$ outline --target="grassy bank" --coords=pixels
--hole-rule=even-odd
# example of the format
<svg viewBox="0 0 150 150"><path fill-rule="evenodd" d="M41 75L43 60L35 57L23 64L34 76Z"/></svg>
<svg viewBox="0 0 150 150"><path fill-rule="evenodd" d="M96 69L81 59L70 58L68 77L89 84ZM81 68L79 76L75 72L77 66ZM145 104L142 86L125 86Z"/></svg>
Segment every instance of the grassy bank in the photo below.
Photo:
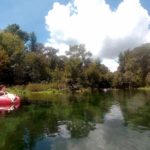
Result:
<svg viewBox="0 0 150 150"><path fill-rule="evenodd" d="M19 86L15 86L9 87L7 88L10 93L13 93L20 96L22 98L26 98L34 100L46 100L53 99L54 96L60 97L60 100L63 95L67 95L71 93L71 92L67 86L57 83L50 83L46 84L40 83L24 85ZM75 92L80 93L87 93L91 92L91 89L89 88L81 88L77 91ZM150 91L150 87L142 87L140 88L137 89L140 90ZM110 89L113 90L118 90L116 89Z"/></svg>
<svg viewBox="0 0 150 150"><path fill-rule="evenodd" d="M138 88L138 90L143 90L150 91L150 87L142 87Z"/></svg>
<svg viewBox="0 0 150 150"><path fill-rule="evenodd" d="M67 89L66 88L64 89L58 86L58 84L54 86L54 84L42 84L36 83L38 84L32 84L17 86L8 87L7 90L8 88L8 92L13 93L20 96L21 97L25 97L34 99L33 98L33 97L37 98L42 97L46 96L45 97L52 95L57 95L62 94L67 92Z"/></svg>

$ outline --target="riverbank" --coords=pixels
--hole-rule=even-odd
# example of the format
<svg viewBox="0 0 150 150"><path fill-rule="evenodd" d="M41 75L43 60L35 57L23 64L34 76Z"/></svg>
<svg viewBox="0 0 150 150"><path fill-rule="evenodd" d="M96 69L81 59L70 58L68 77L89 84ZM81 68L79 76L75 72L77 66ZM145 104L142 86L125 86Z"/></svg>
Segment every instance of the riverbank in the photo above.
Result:
<svg viewBox="0 0 150 150"><path fill-rule="evenodd" d="M31 83L27 85L19 85L8 87L7 88L9 92L14 93L20 96L27 96L34 93L35 95L35 93L40 94L57 94L70 93L74 92L81 93L88 92L92 89L88 88L85 88L81 87L77 89L73 89L66 85L61 83L46 83L48 84L42 83Z"/></svg>
<svg viewBox="0 0 150 150"><path fill-rule="evenodd" d="M36 100L51 99L52 97L57 95L59 98L59 96L71 94L72 92L69 88L70 87L63 86L65 87L60 87L60 85L51 83L47 84L43 84L37 83L35 84L22 85L12 86L7 88L10 93L14 93L14 94L18 95L23 98L34 99ZM89 88L81 88L76 91L73 92L77 93L90 93L91 91L91 89ZM136 90L141 90L150 91L150 87L141 87ZM113 88L109 89L114 91L119 90L117 89ZM107 92L108 90L108 89L102 89L102 91Z"/></svg>
<svg viewBox="0 0 150 150"><path fill-rule="evenodd" d="M150 91L150 87L142 87L138 88L138 90L141 90Z"/></svg>
<svg viewBox="0 0 150 150"><path fill-rule="evenodd" d="M40 100L44 99L44 97L48 97L54 95L62 95L63 93L67 93L67 91L54 88L51 88L49 84L28 84L30 85L13 86L7 88L8 92L13 93L23 98L27 98L26 97L33 100L33 99L37 99L38 98Z"/></svg>

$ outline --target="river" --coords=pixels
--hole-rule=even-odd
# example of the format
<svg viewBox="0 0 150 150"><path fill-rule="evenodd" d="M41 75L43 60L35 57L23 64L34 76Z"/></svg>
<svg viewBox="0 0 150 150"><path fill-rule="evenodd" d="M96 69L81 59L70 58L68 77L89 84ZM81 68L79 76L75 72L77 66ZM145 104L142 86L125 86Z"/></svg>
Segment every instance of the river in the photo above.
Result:
<svg viewBox="0 0 150 150"><path fill-rule="evenodd" d="M46 97L42 100L37 96L35 100L29 99L31 100L25 99L31 103L23 103L20 108L5 114L1 114L0 119L0 150L150 150L150 92L142 91L106 91L104 92L91 94L57 95L46 98Z"/></svg>

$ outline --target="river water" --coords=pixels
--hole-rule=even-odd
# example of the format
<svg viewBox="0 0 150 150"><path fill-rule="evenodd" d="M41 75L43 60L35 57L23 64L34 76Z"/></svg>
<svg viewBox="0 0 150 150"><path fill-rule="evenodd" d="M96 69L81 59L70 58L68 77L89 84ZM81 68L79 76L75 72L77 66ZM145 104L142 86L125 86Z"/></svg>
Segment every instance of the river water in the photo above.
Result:
<svg viewBox="0 0 150 150"><path fill-rule="evenodd" d="M33 96L33 100L29 98L30 103L23 103L20 108L16 110L1 114L0 119L0 150L150 150L150 92L140 91L107 91L99 93L91 94L58 95L52 96L43 96L43 100L41 100L42 96L40 95Z"/></svg>

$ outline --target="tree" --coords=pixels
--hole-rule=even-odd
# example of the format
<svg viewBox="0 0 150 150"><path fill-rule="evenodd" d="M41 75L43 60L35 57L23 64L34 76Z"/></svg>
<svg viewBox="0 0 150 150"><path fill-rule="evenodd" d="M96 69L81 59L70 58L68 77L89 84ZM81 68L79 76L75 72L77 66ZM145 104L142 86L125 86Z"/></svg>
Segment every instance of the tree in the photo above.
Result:
<svg viewBox="0 0 150 150"><path fill-rule="evenodd" d="M23 41L17 36L19 35L13 35L12 33L6 32L1 32L0 35L0 43L1 55L3 55L3 61L6 60L7 60L7 69L6 68L3 72L3 74L1 74L1 79L5 82L9 82L7 83L12 84L14 81L14 71L16 63L18 60L18 59L17 55L23 51L24 47ZM3 66L6 66L6 65L3 64Z"/></svg>
<svg viewBox="0 0 150 150"><path fill-rule="evenodd" d="M108 68L107 68L99 62L97 61L90 63L86 68L85 66L84 73L84 80L85 84L87 87L91 87L91 88L93 92L94 88L98 89L105 88L109 88L111 85L111 76L109 71Z"/></svg>
<svg viewBox="0 0 150 150"><path fill-rule="evenodd" d="M74 58L75 60L75 58L80 59L81 59L81 60L84 66L85 64L86 66L86 62L87 64L90 60L92 55L91 53L86 51L85 46L84 44L79 44L81 45L76 45L70 46L69 51L66 51L66 55L70 57L70 58Z"/></svg>
<svg viewBox="0 0 150 150"><path fill-rule="evenodd" d="M52 47L44 47L43 52L45 56L47 61L50 68L50 69L55 70L57 67L59 60L58 55L57 57L58 49L56 49Z"/></svg>
<svg viewBox="0 0 150 150"><path fill-rule="evenodd" d="M7 74L6 70L7 71L9 64L10 63L9 58L6 52L2 49L0 49L0 82L3 82L5 79Z"/></svg>
<svg viewBox="0 0 150 150"><path fill-rule="evenodd" d="M6 69L10 61L9 62L9 58L6 52L2 49L0 49L0 72L4 69Z"/></svg>
<svg viewBox="0 0 150 150"><path fill-rule="evenodd" d="M3 32L1 33L0 34L0 46L8 55L10 57L18 52L23 50L24 46L22 40L16 35L11 34L13 33L7 33Z"/></svg>
<svg viewBox="0 0 150 150"><path fill-rule="evenodd" d="M48 65L47 63L44 55L39 53L39 54L33 52L29 52L25 55L24 62L24 70L25 76L24 74L25 79L23 79L27 82L37 82L46 81L50 81L50 77Z"/></svg>
<svg viewBox="0 0 150 150"><path fill-rule="evenodd" d="M12 25L8 25L4 31L7 32L12 33L14 35L20 36L18 37L23 40L25 44L29 39L29 34L26 32L22 30L21 29L19 25L15 24L10 24Z"/></svg>
<svg viewBox="0 0 150 150"><path fill-rule="evenodd" d="M121 54L120 53L119 60L119 70L118 68L119 74L121 75L122 81L121 80L122 84L118 85L123 87L121 88L129 88L136 87L145 86L147 81L146 78L150 69L150 44L145 44L141 46L136 48L131 51L128 50Z"/></svg>
<svg viewBox="0 0 150 150"><path fill-rule="evenodd" d="M30 40L29 45L29 50L33 52L36 52L37 50L37 38L34 32L31 32L29 36L29 42Z"/></svg>
<svg viewBox="0 0 150 150"><path fill-rule="evenodd" d="M81 83L81 75L82 77L84 67L89 63L87 62L90 62L91 53L87 52L86 51L85 46L82 44L78 45L70 46L69 51L66 51L66 54L68 57L65 62L65 67L66 77L68 81L68 83L71 89L74 90L72 89L77 89L77 85L78 87Z"/></svg>
<svg viewBox="0 0 150 150"><path fill-rule="evenodd" d="M147 81L145 81L147 86L150 86L150 72L149 72L146 77L145 80Z"/></svg>
<svg viewBox="0 0 150 150"><path fill-rule="evenodd" d="M123 86L123 76L121 72L119 71L117 71L113 73L112 87L118 88L122 88Z"/></svg>

